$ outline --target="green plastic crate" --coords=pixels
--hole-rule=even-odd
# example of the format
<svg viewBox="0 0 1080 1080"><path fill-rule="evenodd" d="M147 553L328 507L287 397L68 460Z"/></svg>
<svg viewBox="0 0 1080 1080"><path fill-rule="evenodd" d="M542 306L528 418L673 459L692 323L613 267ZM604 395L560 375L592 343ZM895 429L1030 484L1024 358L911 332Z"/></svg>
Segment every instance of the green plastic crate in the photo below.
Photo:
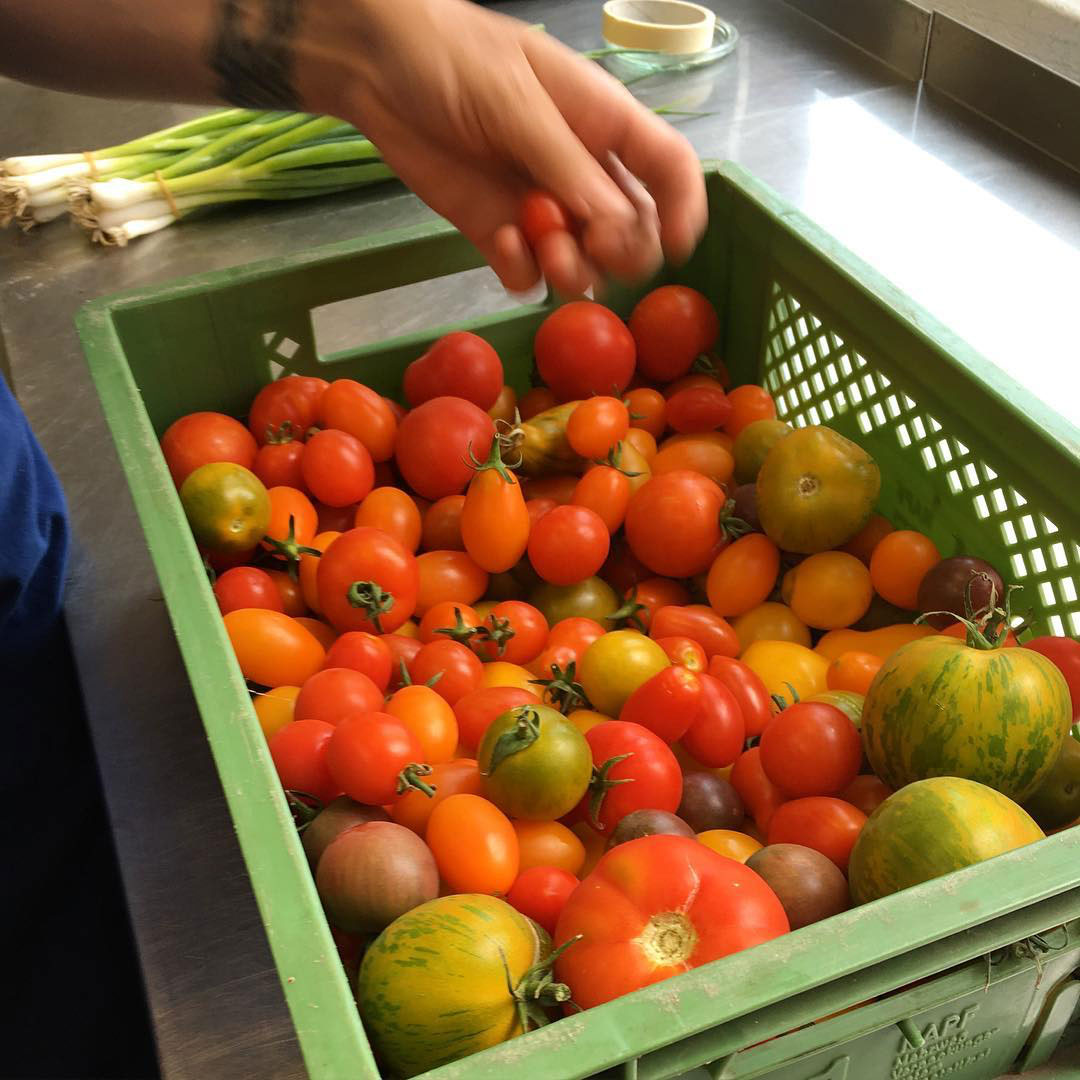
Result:
<svg viewBox="0 0 1080 1080"><path fill-rule="evenodd" d="M1080 835L1074 830L767 943L427 1074L433 1078L533 1078L693 1076L836 1080L946 1076L974 1080L1045 1060L1075 1008L1080 929ZM156 439L176 417L201 408L242 415L257 389L281 370L355 377L397 395L404 366L449 327L318 357L310 312L323 305L476 268L480 257L449 225L435 224L369 237L90 303L78 316L79 332L151 551L216 762L310 1076L361 1080L378 1074L248 696ZM781 415L798 425L824 421L865 446L882 465L881 510L897 523L930 532L944 554L980 554L1026 586L1019 607L1032 611L1038 629L1080 635L1080 511L1080 433L1013 384L881 277L737 166L709 168L710 227L691 263L664 276L702 289L721 311L724 356L736 380L763 382L777 397ZM527 385L532 336L549 307L542 304L456 324L491 340L519 388ZM639 292L618 292L609 302L625 314ZM871 998L876 1001L823 1023L805 1025Z"/></svg>

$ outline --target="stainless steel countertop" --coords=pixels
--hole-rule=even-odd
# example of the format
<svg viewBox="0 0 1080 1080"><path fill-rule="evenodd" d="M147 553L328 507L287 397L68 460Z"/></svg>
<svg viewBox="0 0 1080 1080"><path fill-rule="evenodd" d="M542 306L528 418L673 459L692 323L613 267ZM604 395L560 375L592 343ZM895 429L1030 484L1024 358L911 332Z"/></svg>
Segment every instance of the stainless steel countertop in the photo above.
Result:
<svg viewBox="0 0 1080 1080"><path fill-rule="evenodd" d="M92 297L423 220L430 212L396 186L379 191L235 212L176 227L120 250L93 249L64 223L0 239L0 328L18 395L69 493L76 539L67 609L165 1071L174 1077L292 1077L304 1071L221 792L147 551L71 322L78 307ZM1080 179L962 111L933 98L775 0L713 0L716 11L739 27L737 52L709 70L637 84L637 95L654 104L678 103L710 114L680 123L703 158L735 158L779 191L1045 400L1080 423L1080 336L1072 326L1080 279ZM155 104L103 103L0 82L0 147L14 153L78 150L109 144L182 119L196 110ZM598 46L600 0L519 0L497 5L581 48ZM386 304L363 333L367 338L416 318L405 304ZM497 289L446 287L442 298L467 307L494 302Z"/></svg>

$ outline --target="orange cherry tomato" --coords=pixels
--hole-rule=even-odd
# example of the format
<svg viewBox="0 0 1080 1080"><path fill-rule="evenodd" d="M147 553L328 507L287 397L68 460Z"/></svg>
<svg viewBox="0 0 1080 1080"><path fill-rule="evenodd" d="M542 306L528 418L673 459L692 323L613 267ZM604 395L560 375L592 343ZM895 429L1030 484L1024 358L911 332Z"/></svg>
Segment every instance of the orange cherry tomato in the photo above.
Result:
<svg viewBox="0 0 1080 1080"><path fill-rule="evenodd" d="M455 600L470 606L483 596L488 584L488 573L478 566L465 551L436 550L424 553L417 557L416 562L419 573L419 589L415 612L421 616L440 601Z"/></svg>
<svg viewBox="0 0 1080 1080"><path fill-rule="evenodd" d="M368 387L354 380L340 379L331 383L323 393L319 401L319 419L322 427L346 432L364 444L374 462L388 461L393 455L398 422L387 401Z"/></svg>
<svg viewBox="0 0 1080 1080"><path fill-rule="evenodd" d="M566 438L572 450L583 458L590 459L605 458L620 441L627 436L629 427L629 415L626 405L615 397L597 396L586 400L577 405L567 421Z"/></svg>
<svg viewBox="0 0 1080 1080"><path fill-rule="evenodd" d="M295 703L300 691L299 686L281 686L253 695L252 703L262 731L267 741L279 730L293 721Z"/></svg>
<svg viewBox="0 0 1080 1080"><path fill-rule="evenodd" d="M513 663L497 660L482 664L480 687L512 687L532 693L539 693L538 688L533 682L534 674L524 667Z"/></svg>
<svg viewBox="0 0 1080 1080"><path fill-rule="evenodd" d="M888 602L907 610L915 610L918 605L918 589L925 574L942 559L932 539L911 529L892 532L883 537L874 549L870 562L870 573L874 588Z"/></svg>
<svg viewBox="0 0 1080 1080"><path fill-rule="evenodd" d="M699 436L691 436L663 446L652 460L651 465L654 475L680 470L688 470L702 474L718 485L730 483L734 470L734 460L731 452L717 441Z"/></svg>
<svg viewBox="0 0 1080 1080"><path fill-rule="evenodd" d="M873 596L873 589L870 572L858 558L845 552L827 551L811 555L793 569L790 593L784 588L784 596L796 616L805 624L816 629L829 630L849 627L865 616Z"/></svg>
<svg viewBox="0 0 1080 1080"><path fill-rule="evenodd" d="M328 652L337 639L338 635L335 629L328 624L319 619L302 616L295 616L295 621L309 631Z"/></svg>
<svg viewBox="0 0 1080 1080"><path fill-rule="evenodd" d="M532 523L518 479L502 462L498 440L493 440L490 458L476 469L467 489L461 521L461 529L465 550L478 566L489 573L505 572L518 563L524 554L529 538Z"/></svg>
<svg viewBox="0 0 1080 1080"><path fill-rule="evenodd" d="M575 875L582 869L586 855L585 848L580 838L568 828L556 821L514 821L513 826L518 838L520 857L520 868L519 873L536 866L549 866L556 867Z"/></svg>
<svg viewBox="0 0 1080 1080"><path fill-rule="evenodd" d="M665 607L682 607L689 604L691 600L690 593L681 582L666 577L654 576L640 582L629 590L625 597L626 604L634 609L628 620L632 626L639 624L644 633L649 633L653 618L657 611Z"/></svg>
<svg viewBox="0 0 1080 1080"><path fill-rule="evenodd" d="M433 765L451 760L458 744L458 726L454 711L446 701L430 687L425 685L410 685L397 690L386 703L384 711L398 718L415 736L423 749L424 762Z"/></svg>
<svg viewBox="0 0 1080 1080"><path fill-rule="evenodd" d="M623 444L628 444L637 450L646 463L651 462L658 452L657 442L650 432L643 428L635 427L628 430L623 440ZM623 468L628 467L624 461Z"/></svg>
<svg viewBox="0 0 1080 1080"><path fill-rule="evenodd" d="M596 640L607 632L607 628L591 618L580 616L574 616L560 620L550 628L547 643L548 648L567 646L579 657Z"/></svg>
<svg viewBox="0 0 1080 1080"><path fill-rule="evenodd" d="M708 667L708 659L702 645L688 637L682 636L671 636L655 639L668 657L673 665L683 667L693 672L698 673L706 671Z"/></svg>
<svg viewBox="0 0 1080 1080"><path fill-rule="evenodd" d="M855 536L839 549L856 557L868 567L874 550L883 538L894 531L894 527L888 519L880 514L874 513L863 527Z"/></svg>
<svg viewBox="0 0 1080 1080"><path fill-rule="evenodd" d="M440 877L453 892L494 894L507 893L517 876L520 862L520 850L517 835L509 819L488 800L474 794L457 794L449 797L434 808L428 822L426 839L438 866Z"/></svg>
<svg viewBox="0 0 1080 1080"><path fill-rule="evenodd" d="M744 864L756 851L761 850L763 845L748 835L739 831L723 829L712 829L697 834L697 840L719 854Z"/></svg>
<svg viewBox="0 0 1080 1080"><path fill-rule="evenodd" d="M298 547L309 546L315 535L318 524L318 513L310 499L302 491L287 487L275 487L268 490L270 505L270 519L262 544L286 562L296 563L299 559Z"/></svg>
<svg viewBox="0 0 1080 1080"><path fill-rule="evenodd" d="M849 691L865 695L870 685L884 661L875 654L857 651L851 651L842 654L831 663L826 673L827 689Z"/></svg>
<svg viewBox="0 0 1080 1080"><path fill-rule="evenodd" d="M307 553L301 553L299 563L299 580L305 603L308 609L317 614L321 614L317 585L317 574L320 557ZM336 531L324 531L313 537L310 544L305 545L323 553L342 533Z"/></svg>
<svg viewBox="0 0 1080 1080"><path fill-rule="evenodd" d="M578 709L571 712L567 717L581 733L585 734L598 725L609 721L614 718L592 710Z"/></svg>
<svg viewBox="0 0 1080 1080"><path fill-rule="evenodd" d="M721 448L733 455L734 447L734 440L723 431L711 431L709 432L687 433L675 433L664 439L659 448L663 450L687 441L702 442Z"/></svg>
<svg viewBox="0 0 1080 1080"><path fill-rule="evenodd" d="M443 497L431 504L424 514L421 543L424 551L447 550L465 551L461 531L461 523L465 502L465 496L458 494Z"/></svg>
<svg viewBox="0 0 1080 1080"><path fill-rule="evenodd" d="M585 853L585 860L578 875L582 880L589 875L607 850L608 837L596 831L585 821L579 821L570 828L573 833L582 843Z"/></svg>
<svg viewBox="0 0 1080 1080"><path fill-rule="evenodd" d="M558 505L564 505L571 502L580 477L573 474L565 474L557 473L533 478L527 478L525 484L525 496L530 501L541 499L550 499Z"/></svg>
<svg viewBox="0 0 1080 1080"><path fill-rule="evenodd" d="M509 423L513 422L518 403L517 394L513 387L509 385L504 385L494 403L488 411L488 415L494 420Z"/></svg>
<svg viewBox="0 0 1080 1080"><path fill-rule="evenodd" d="M758 420L776 418L775 402L767 390L759 386L748 384L731 389L728 394L728 399L732 406L732 412L723 429L734 438L748 425Z"/></svg>
<svg viewBox="0 0 1080 1080"><path fill-rule="evenodd" d="M274 584L282 601L282 610L291 617L305 616L308 611L300 584L284 571L276 570L268 570L267 572Z"/></svg>
<svg viewBox="0 0 1080 1080"><path fill-rule="evenodd" d="M812 641L809 629L786 604L767 601L734 619L734 628L739 640L740 647L743 652L756 641L791 641L810 649Z"/></svg>
<svg viewBox="0 0 1080 1080"><path fill-rule="evenodd" d="M617 456L620 468L627 476L630 482L631 497L652 477L650 459L631 441L627 439L621 442L615 452ZM631 429L646 434L642 429Z"/></svg>
<svg viewBox="0 0 1080 1080"><path fill-rule="evenodd" d="M423 644L447 638L468 644L473 635L468 634L468 629L480 626L481 620L477 613L471 606L452 601L440 601L431 607L424 615L419 625L419 639ZM453 634L441 633L442 630L454 630Z"/></svg>
<svg viewBox="0 0 1080 1080"><path fill-rule="evenodd" d="M518 402L518 410L522 420L526 421L541 413L553 408L558 404L558 400L552 391L546 387L536 387L523 394Z"/></svg>
<svg viewBox="0 0 1080 1080"><path fill-rule="evenodd" d="M779 549L763 534L751 533L735 541L718 555L709 570L706 588L711 606L720 614L725 616L740 615L763 603L774 588L780 565Z"/></svg>
<svg viewBox="0 0 1080 1080"><path fill-rule="evenodd" d="M620 528L625 518L631 492L630 478L619 470L605 465L589 468L577 483L571 501L574 505L586 507L598 515L612 535ZM534 499L531 503L541 502Z"/></svg>
<svg viewBox="0 0 1080 1080"><path fill-rule="evenodd" d="M659 439L666 427L666 419L665 415L666 401L663 395L658 391L648 387L638 387L627 392L625 400L629 415L630 426L644 429L650 433L655 439Z"/></svg>
<svg viewBox="0 0 1080 1080"><path fill-rule="evenodd" d="M325 649L314 636L294 619L280 612L263 609L237 609L224 616L225 628L244 677L260 685L272 688L280 686L302 686L307 679L321 669L325 658Z"/></svg>
<svg viewBox="0 0 1080 1080"><path fill-rule="evenodd" d="M356 512L354 522L355 527L368 526L380 529L394 538L408 550L414 552L419 548L422 530L422 520L420 511L415 501L402 489L394 487L379 487L371 491L361 502Z"/></svg>
<svg viewBox="0 0 1080 1080"><path fill-rule="evenodd" d="M391 805L390 814L393 821L408 828L421 837L425 836L431 815L435 808L452 795L463 794L482 795L483 781L476 761L468 758L459 758L432 765L431 774L423 778L424 782L435 789L435 795L430 797L422 791L413 787Z"/></svg>

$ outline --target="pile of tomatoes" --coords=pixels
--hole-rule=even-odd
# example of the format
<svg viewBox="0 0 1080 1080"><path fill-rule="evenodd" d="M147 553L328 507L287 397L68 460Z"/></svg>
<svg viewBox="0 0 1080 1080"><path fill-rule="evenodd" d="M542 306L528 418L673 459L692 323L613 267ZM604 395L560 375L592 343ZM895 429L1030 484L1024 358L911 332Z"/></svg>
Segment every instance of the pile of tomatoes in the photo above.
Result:
<svg viewBox="0 0 1080 1080"><path fill-rule="evenodd" d="M874 511L881 476L866 452L826 427L791 429L761 386L732 386L715 352L719 320L706 296L671 284L645 295L627 321L589 300L564 304L547 317L534 338L537 385L518 398L492 345L472 333L447 334L405 370L402 405L353 380L286 376L258 392L245 424L214 412L179 418L161 440L282 783L299 818L316 883L348 964L368 947L358 1000L375 1047L394 1070L408 1074L448 1059L445 1046L395 1061L394 1020L373 1003L410 997L379 964L376 936L410 918L438 924L446 898L473 893L502 898L530 923L504 916L501 956L540 926L557 946L556 974L577 1004L586 1007L843 910L850 902L845 871L866 819L892 792L867 766L859 729L864 697L889 656L932 630L912 621L920 611L971 613L972 591L993 568L967 557L944 559L928 536L894 527ZM526 1027L508 993L503 1028L489 1018L489 1045ZM965 623L946 616L938 629L964 638Z"/></svg>

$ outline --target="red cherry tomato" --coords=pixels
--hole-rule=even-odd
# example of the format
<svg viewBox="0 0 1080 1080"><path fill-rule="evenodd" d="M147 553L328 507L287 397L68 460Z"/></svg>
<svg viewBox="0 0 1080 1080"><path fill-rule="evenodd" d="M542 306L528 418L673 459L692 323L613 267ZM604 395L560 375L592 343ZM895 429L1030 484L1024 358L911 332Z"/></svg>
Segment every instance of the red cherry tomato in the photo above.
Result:
<svg viewBox="0 0 1080 1080"><path fill-rule="evenodd" d="M542 190L529 190L522 198L519 209L519 226L530 248L535 249L538 242L546 235L553 232L571 232L570 218L567 211L555 197Z"/></svg>
<svg viewBox="0 0 1080 1080"><path fill-rule="evenodd" d="M274 437L287 435L295 439L304 440L309 429L316 423L321 399L328 385L325 380L314 377L290 375L264 386L255 397L249 414L248 426L260 446Z"/></svg>
<svg viewBox="0 0 1080 1080"><path fill-rule="evenodd" d="M534 341L534 353L541 378L560 401L580 400L599 394L621 395L633 374L635 359L634 339L624 323L609 309L590 300L569 302L553 311L540 326ZM588 363L582 363L582 357L588 357Z"/></svg>
<svg viewBox="0 0 1080 1080"><path fill-rule="evenodd" d="M257 447L249 431L233 418L215 412L199 412L186 415L175 421L162 436L161 447L175 484L179 488L190 473L205 464L220 462L231 462L252 470L255 462Z"/></svg>
<svg viewBox="0 0 1080 1080"><path fill-rule="evenodd" d="M420 622L419 631L419 639L423 644L446 639L455 640L468 645L475 636L475 632L481 621L474 609L470 606L452 601L441 601L427 610Z"/></svg>
<svg viewBox="0 0 1080 1080"><path fill-rule="evenodd" d="M494 607L482 624L488 639L478 638L477 650L484 659L492 660L497 659L513 664L526 665L537 657L548 643L549 629L546 618L535 606L524 602L511 600L502 602Z"/></svg>
<svg viewBox="0 0 1080 1080"><path fill-rule="evenodd" d="M306 490L306 484L303 477L302 462L304 451L304 443L294 440L267 443L260 447L255 457L252 471L268 489L277 486L284 486Z"/></svg>
<svg viewBox="0 0 1080 1080"><path fill-rule="evenodd" d="M578 879L567 871L556 867L538 866L524 870L520 873L507 895L507 901L517 910L540 925L550 934L554 934L557 921L569 897L579 883Z"/></svg>
<svg viewBox="0 0 1080 1080"><path fill-rule="evenodd" d="M566 436L571 449L580 456L587 459L605 458L626 435L629 429L629 414L626 406L620 399L608 396L598 396L587 399L576 406L567 423Z"/></svg>
<svg viewBox="0 0 1080 1080"><path fill-rule="evenodd" d="M409 669L423 645L418 639L399 634L386 634L379 637L390 653L392 660L390 678L387 688L387 692L393 692L406 683L406 675L410 681Z"/></svg>
<svg viewBox="0 0 1080 1080"><path fill-rule="evenodd" d="M325 668L305 681L293 707L295 720L316 719L337 726L341 721L352 714L378 711L383 705L383 693L369 677L350 668Z"/></svg>
<svg viewBox="0 0 1080 1080"><path fill-rule="evenodd" d="M354 630L390 632L403 624L415 611L419 588L419 574L416 557L395 540L377 529L365 527L350 530L334 540L320 558L317 574L317 587L322 612L340 632Z"/></svg>
<svg viewBox="0 0 1080 1080"><path fill-rule="evenodd" d="M465 501L465 495L457 494L443 497L434 502L424 513L421 544L424 551L449 550L464 551L464 544L461 527Z"/></svg>
<svg viewBox="0 0 1080 1080"><path fill-rule="evenodd" d="M618 469L600 465L587 470L575 486L571 500L574 505L585 507L598 515L604 523L610 533L615 533L624 522L631 495L631 479ZM536 503L542 500L531 500Z"/></svg>
<svg viewBox="0 0 1080 1080"><path fill-rule="evenodd" d="M511 709L528 704L540 704L540 697L518 687L497 686L474 689L457 700L454 709L458 724L459 739L462 746L471 751L476 750L489 726L496 718Z"/></svg>
<svg viewBox="0 0 1080 1080"><path fill-rule="evenodd" d="M745 723L736 699L722 682L707 674L698 676L702 689L700 710L682 738L683 745L696 760L711 768L724 767L733 763L742 752L745 741Z"/></svg>
<svg viewBox="0 0 1080 1080"><path fill-rule="evenodd" d="M503 366L495 349L484 339L470 332L459 331L447 334L435 342L422 356L410 363L404 374L403 389L407 401L413 408L437 397L452 396L466 399L485 411L493 406L502 389L504 381Z"/></svg>
<svg viewBox="0 0 1080 1080"><path fill-rule="evenodd" d="M704 295L688 286L666 285L653 290L639 301L630 316L629 327L636 343L638 372L646 378L665 383L685 375L698 357L709 352L715 344L719 331L719 320L714 307Z"/></svg>
<svg viewBox="0 0 1080 1080"><path fill-rule="evenodd" d="M423 645L409 666L410 674L414 683L428 683L438 675L437 681L431 683L433 689L452 706L462 697L479 686L483 669L480 659L466 646L452 640L440 640Z"/></svg>
<svg viewBox="0 0 1080 1080"><path fill-rule="evenodd" d="M1040 653L1052 662L1061 672L1069 686L1073 707L1073 723L1080 722L1080 642L1069 638L1053 636L1042 636L1025 643L1023 647Z"/></svg>
<svg viewBox="0 0 1080 1080"><path fill-rule="evenodd" d="M473 475L470 455L481 462L488 458L495 432L494 422L486 412L464 398L444 396L431 399L409 412L399 426L395 454L395 460L403 478L411 489L426 499L435 500L462 492Z"/></svg>
<svg viewBox="0 0 1080 1080"><path fill-rule="evenodd" d="M670 427L680 433L706 432L722 428L729 420L732 414L732 405L725 392L716 382L711 385L694 386L678 391L666 401L666 418Z"/></svg>
<svg viewBox="0 0 1080 1080"><path fill-rule="evenodd" d="M374 467L370 454L360 440L340 430L322 430L308 439L301 464L306 487L320 501L331 506L353 505L366 497L371 490L374 480Z"/></svg>
<svg viewBox="0 0 1080 1080"><path fill-rule="evenodd" d="M526 508L529 514L530 522L530 533L532 528L540 518L560 504L554 499L543 497L530 498L526 502Z"/></svg>
<svg viewBox="0 0 1080 1080"><path fill-rule="evenodd" d="M724 684L735 698L739 705L745 722L747 738L760 735L773 717L774 709L769 692L760 677L746 665L730 656L714 654L708 662L708 673Z"/></svg>
<svg viewBox="0 0 1080 1080"><path fill-rule="evenodd" d="M852 804L868 816L894 792L876 776L869 774L858 776L848 785L840 795L843 800Z"/></svg>
<svg viewBox="0 0 1080 1080"><path fill-rule="evenodd" d="M641 624L645 633L649 631L655 613L662 608L673 606L680 607L689 604L691 597L689 592L680 582L664 577L651 577L640 582L627 592L625 599L627 603L637 605L632 618Z"/></svg>
<svg viewBox="0 0 1080 1080"><path fill-rule="evenodd" d="M586 819L599 831L609 834L626 814L638 809L657 809L675 813L682 798L682 774L677 760L668 745L656 735L640 725L613 719L593 727L584 735L590 746L596 777L572 817Z"/></svg>
<svg viewBox="0 0 1080 1080"><path fill-rule="evenodd" d="M761 736L760 744L762 765L770 779L789 799L838 794L858 775L862 757L862 745L859 733L852 721L837 707L821 702L805 701L786 708L768 722Z"/></svg>
<svg viewBox="0 0 1080 1080"><path fill-rule="evenodd" d="M394 658L384 638L360 631L350 631L340 635L328 649L324 668L346 668L359 672L368 677L381 692L385 693L389 684Z"/></svg>
<svg viewBox="0 0 1080 1080"><path fill-rule="evenodd" d="M743 752L735 761L730 776L730 780L761 832L765 833L775 812L785 801L783 794L767 776L762 766L760 748L756 746Z"/></svg>
<svg viewBox="0 0 1080 1080"><path fill-rule="evenodd" d="M561 619L550 630L547 643L548 648L567 646L578 656L582 655L589 645L607 632L606 628L598 622L590 618L577 616Z"/></svg>
<svg viewBox="0 0 1080 1080"><path fill-rule="evenodd" d="M665 606L654 613L649 632L654 639L676 636L688 637L701 645L710 661L715 656L736 657L740 650L737 635L730 624L709 607L702 605Z"/></svg>
<svg viewBox="0 0 1080 1080"><path fill-rule="evenodd" d="M867 818L861 810L844 800L830 797L809 797L786 802L775 810L768 827L768 844L789 843L800 844L814 849L828 857L846 874L851 851Z"/></svg>
<svg viewBox="0 0 1080 1080"><path fill-rule="evenodd" d="M333 725L317 720L310 719L290 722L280 729L269 739L268 748L283 788L315 796L325 805L342 793L342 787L333 777L329 770L327 756L329 743L336 729Z"/></svg>
<svg viewBox="0 0 1080 1080"><path fill-rule="evenodd" d="M240 566L228 570L216 579L213 590L222 614L244 608L263 608L276 611L284 611L281 595L273 581L267 573L254 567Z"/></svg>
<svg viewBox="0 0 1080 1080"><path fill-rule="evenodd" d="M416 781L430 772L430 767L423 763L422 747L416 736L397 718L381 711L351 715L336 726L327 747L326 761L333 779L349 797L366 805L389 805L410 788L420 786Z"/></svg>
<svg viewBox="0 0 1080 1080"><path fill-rule="evenodd" d="M656 639L657 643L665 652L672 664L698 674L707 671L708 661L704 649L699 643L681 635Z"/></svg>
<svg viewBox="0 0 1080 1080"><path fill-rule="evenodd" d="M267 572L279 594L285 614L295 618L301 618L307 616L307 608L299 581L290 576L287 572L280 570L269 570Z"/></svg>
<svg viewBox="0 0 1080 1080"><path fill-rule="evenodd" d="M555 585L572 585L596 574L606 559L610 543L609 533L603 520L594 512L584 507L566 505L554 508L536 522L528 539L528 554L530 563L543 580Z"/></svg>
<svg viewBox="0 0 1080 1080"><path fill-rule="evenodd" d="M682 739L702 711L704 692L701 678L682 667L671 666L662 670L647 680L630 695L619 714L619 720L644 726L669 744Z"/></svg>

